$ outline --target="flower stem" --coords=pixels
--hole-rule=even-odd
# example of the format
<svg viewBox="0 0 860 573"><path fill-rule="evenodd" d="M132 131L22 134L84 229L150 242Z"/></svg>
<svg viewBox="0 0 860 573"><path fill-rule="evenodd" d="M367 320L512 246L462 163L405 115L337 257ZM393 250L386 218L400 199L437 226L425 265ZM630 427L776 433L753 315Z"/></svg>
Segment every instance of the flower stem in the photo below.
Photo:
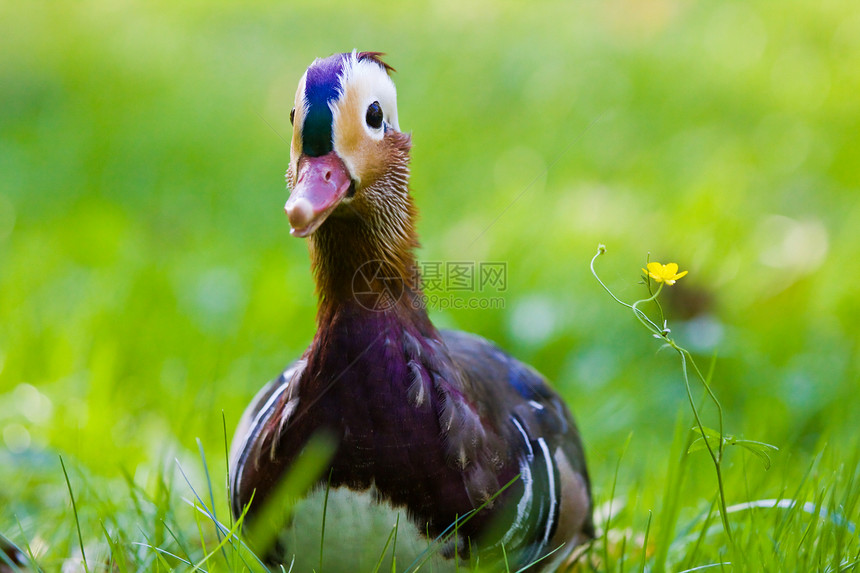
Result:
<svg viewBox="0 0 860 573"><path fill-rule="evenodd" d="M662 328L651 319L639 306L652 301L656 303L662 319L663 311L657 299L666 283L660 282L656 290L652 292L650 280L646 277L647 286L650 297L629 304L619 299L603 282L598 276L594 267L596 259L605 252L605 246L599 245L597 254L591 260L590 267L593 275L606 292L618 303L632 310L634 315L644 327L650 331L654 337L660 339L668 346L677 352L681 360L682 372L686 391L696 424L715 469L718 489L718 499L722 524L730 544L734 549L734 541L728 517L727 506L721 466L725 444L722 407L706 378L696 364L690 352L676 343L669 335L669 330L666 326ZM715 405L717 412L719 439L716 449L711 445L693 396L689 379L688 364L703 386L709 398Z"/></svg>

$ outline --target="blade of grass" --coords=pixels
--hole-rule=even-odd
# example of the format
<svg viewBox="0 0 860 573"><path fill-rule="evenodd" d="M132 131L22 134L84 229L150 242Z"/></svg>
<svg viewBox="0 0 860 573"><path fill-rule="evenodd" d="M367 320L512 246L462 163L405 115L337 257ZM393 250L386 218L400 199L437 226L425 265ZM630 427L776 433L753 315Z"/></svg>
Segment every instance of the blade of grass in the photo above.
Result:
<svg viewBox="0 0 860 573"><path fill-rule="evenodd" d="M642 554L640 566L640 571L646 571L647 557L647 550L653 514L650 509L648 513L648 518L644 535L642 550Z"/></svg>
<svg viewBox="0 0 860 573"><path fill-rule="evenodd" d="M73 511L78 537L84 569L87 573L89 573L88 563L87 563L84 546L76 504L70 480L61 454L59 458L64 475L72 505Z"/></svg>
<svg viewBox="0 0 860 573"><path fill-rule="evenodd" d="M242 538L232 532L240 532L250 504L245 508L242 514L236 519L233 527L229 528L217 521L212 523L217 527L221 528L222 532L233 548L239 553L239 557L250 572L254 570L245 559L241 549L251 554L263 571L268 571L268 567L264 563ZM212 516L207 509L185 498L184 502L211 520Z"/></svg>
<svg viewBox="0 0 860 573"><path fill-rule="evenodd" d="M382 550L379 558L372 572L373 573L378 573L388 549L389 545L391 544L392 540L396 535L397 525L395 524L390 533Z"/></svg>
<svg viewBox="0 0 860 573"><path fill-rule="evenodd" d="M15 518L16 522L24 540L24 545L28 556L30 560L30 565L35 568L38 572L43 573L42 568L38 564L36 560L29 542L25 534L23 526L20 521L16 514Z"/></svg>
<svg viewBox="0 0 860 573"><path fill-rule="evenodd" d="M414 572L421 568L444 543L448 539L453 535L452 530L461 525L466 523L479 512L492 503L499 496L522 477L518 474L503 486L492 496L487 500L461 517L455 518L454 522L439 534L432 542L428 542L428 548L415 558L411 564L403 570ZM430 539L429 529L426 533L428 540Z"/></svg>
<svg viewBox="0 0 860 573"><path fill-rule="evenodd" d="M233 524L233 510L231 488L230 459L230 450L226 422L226 416L223 409L221 413L222 423L222 430L224 449L224 456L226 472L226 480L227 486L225 492L227 504L228 521L228 525L232 530ZM231 570L236 568L235 559L230 565Z"/></svg>
<svg viewBox="0 0 860 573"><path fill-rule="evenodd" d="M248 524L248 537L265 555L270 550L280 532L285 528L296 502L317 483L324 469L335 453L336 443L333 437L327 434L316 434L308 443L303 452L293 464L287 475L282 478L275 492L271 494L255 516L254 522Z"/></svg>
<svg viewBox="0 0 860 573"><path fill-rule="evenodd" d="M455 571L459 573L460 569L459 548L459 516L455 516L453 537L454 539L454 546L453 553L454 551Z"/></svg>
<svg viewBox="0 0 860 573"><path fill-rule="evenodd" d="M688 457L685 453L689 446L692 436L686 429L686 422L683 413L679 411L675 427L675 433L669 459L668 473L663 498L664 502L660 512L657 534L657 538L655 544L657 549L654 559L654 571L659 572L664 571L667 563L668 553L680 513L680 494L686 473L686 469Z"/></svg>
<svg viewBox="0 0 860 573"><path fill-rule="evenodd" d="M166 555L179 561L186 565L193 566L193 563L177 555L166 550L146 543L138 542L134 542L134 545L140 546L151 550L163 555Z"/></svg>
<svg viewBox="0 0 860 573"><path fill-rule="evenodd" d="M179 464L177 459L180 472L197 500L197 504L189 500L184 501L190 505L209 519L216 528L220 528L221 532L225 534L226 538L235 549L236 545L234 539L238 542L240 546L248 551L260 565L266 571L266 566L256 554L241 538L231 535L227 535L232 531L241 529L242 524L253 499L249 503L244 509L242 513L236 521L233 527L227 527L220 523L211 513L193 487ZM246 567L251 570L250 566L244 558L244 556L240 551L239 555Z"/></svg>
<svg viewBox="0 0 860 573"><path fill-rule="evenodd" d="M621 467L621 463L632 439L633 433L629 432L627 437L617 460L611 488L606 522L603 526L604 556L606 565L610 563L609 552L609 542L608 533L611 526L612 514L612 505L615 499L615 495L618 475Z"/></svg>
<svg viewBox="0 0 860 573"><path fill-rule="evenodd" d="M545 555L525 565L514 573L523 573L540 562L545 560L549 558L564 547L564 544L562 544Z"/></svg>
<svg viewBox="0 0 860 573"><path fill-rule="evenodd" d="M328 504L333 468L331 468L328 477L326 485L326 489L324 497L320 544L319 557L319 573L322 573L323 569L323 561L324 545L326 526L326 521Z"/></svg>
<svg viewBox="0 0 860 573"><path fill-rule="evenodd" d="M233 523L232 507L231 489L229 485L231 483L230 466L230 450L226 422L226 417L224 412L222 409L222 425L226 473L227 471L226 482L228 485L226 492L228 512L228 524L232 529Z"/></svg>
<svg viewBox="0 0 860 573"><path fill-rule="evenodd" d="M392 564L391 573L396 573L396 557L397 541L397 537L399 529L399 521L400 513L398 512L396 516L395 528L395 532L394 539L392 547Z"/></svg>
<svg viewBox="0 0 860 573"><path fill-rule="evenodd" d="M687 554L687 567L691 567L706 536L709 529L711 520L713 516L718 502L715 499L710 506L709 510L702 524L700 533L692 549Z"/></svg>
<svg viewBox="0 0 860 573"><path fill-rule="evenodd" d="M191 571L202 570L202 565L212 558L216 554L228 543L236 549L233 539L238 539L237 535L242 526L247 511L247 507L244 513L237 519L233 527L224 533L222 541L199 561ZM200 513L207 517L212 518L211 514L203 508L197 507ZM263 568L263 571L268 571L268 568L257 558ZM243 557L243 561L248 569L252 570ZM215 521L216 526L222 525ZM247 548L244 544L240 545Z"/></svg>
<svg viewBox="0 0 860 573"><path fill-rule="evenodd" d="M186 556L189 560L191 559L190 554L187 549L179 538L169 526L165 523L163 523L166 530L174 540L179 548Z"/></svg>
<svg viewBox="0 0 860 573"><path fill-rule="evenodd" d="M690 573L695 571L699 571L709 569L716 567L723 567L731 564L731 562L720 562L716 563L704 565L682 571L679 571L679 573Z"/></svg>
<svg viewBox="0 0 860 573"><path fill-rule="evenodd" d="M108 571L114 571L117 567L121 573L128 571L128 567L124 552L122 550L114 541L111 537L103 521L99 522L109 547L111 560L113 562L116 558L115 566L109 566Z"/></svg>
<svg viewBox="0 0 860 573"><path fill-rule="evenodd" d="M510 573L510 566L509 564L507 555L504 544L502 544L501 547L502 552L503 556L503 560L505 565L505 571L506 573Z"/></svg>
<svg viewBox="0 0 860 573"><path fill-rule="evenodd" d="M217 520L217 513L215 503L215 498L211 479L205 454L201 440L196 437L196 441L203 468L208 490L211 507L211 512L214 519ZM222 540L220 531L216 526L215 531L219 544ZM229 564L229 560L227 556L226 551L222 549L222 553L225 563Z"/></svg>

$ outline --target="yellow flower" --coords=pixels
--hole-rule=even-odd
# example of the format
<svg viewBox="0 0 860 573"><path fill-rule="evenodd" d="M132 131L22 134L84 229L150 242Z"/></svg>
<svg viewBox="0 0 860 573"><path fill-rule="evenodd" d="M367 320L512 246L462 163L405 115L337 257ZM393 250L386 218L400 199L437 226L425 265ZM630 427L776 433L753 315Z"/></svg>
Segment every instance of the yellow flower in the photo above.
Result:
<svg viewBox="0 0 860 573"><path fill-rule="evenodd" d="M675 263L669 263L665 265L658 262L650 262L647 266L647 270L643 268L642 271L648 275L658 283L663 282L668 285L672 285L679 279L686 275L689 271L678 272L679 266Z"/></svg>

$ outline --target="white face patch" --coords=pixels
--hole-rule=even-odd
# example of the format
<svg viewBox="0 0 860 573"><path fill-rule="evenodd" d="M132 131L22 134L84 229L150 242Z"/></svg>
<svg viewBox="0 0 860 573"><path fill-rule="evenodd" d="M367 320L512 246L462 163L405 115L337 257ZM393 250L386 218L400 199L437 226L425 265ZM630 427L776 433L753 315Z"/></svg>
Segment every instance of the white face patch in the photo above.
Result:
<svg viewBox="0 0 860 573"><path fill-rule="evenodd" d="M333 116L333 148L349 170L354 180L360 185L367 180L378 176L388 161L381 146L387 129L399 130L396 102L396 88L385 70L379 63L369 59L359 60L354 52L345 62L340 82L340 97L330 103ZM367 124L368 108L377 101L382 111L383 126L378 128Z"/></svg>
<svg viewBox="0 0 860 573"><path fill-rule="evenodd" d="M351 113L358 113L363 124L368 134L375 139L382 139L385 129L375 129L368 126L365 120L367 109L376 100L382 108L384 122L399 132L399 125L397 115L396 90L395 86L388 74L378 63L368 59L358 60L355 52L353 52L344 68L341 80L341 89L344 96L332 105L335 126L337 125L340 114ZM350 101L352 109L343 109L339 104L343 101Z"/></svg>

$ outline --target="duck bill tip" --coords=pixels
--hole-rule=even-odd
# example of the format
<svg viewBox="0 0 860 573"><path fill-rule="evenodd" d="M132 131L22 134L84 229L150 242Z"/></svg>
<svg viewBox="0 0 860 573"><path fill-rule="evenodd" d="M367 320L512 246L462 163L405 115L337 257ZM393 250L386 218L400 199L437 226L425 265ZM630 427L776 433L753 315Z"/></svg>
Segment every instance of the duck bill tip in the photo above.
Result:
<svg viewBox="0 0 860 573"><path fill-rule="evenodd" d="M303 155L298 162L296 183L284 207L285 212L290 222L292 236L301 238L312 235L347 194L352 183L350 173L340 157L333 151L325 155L315 157Z"/></svg>

